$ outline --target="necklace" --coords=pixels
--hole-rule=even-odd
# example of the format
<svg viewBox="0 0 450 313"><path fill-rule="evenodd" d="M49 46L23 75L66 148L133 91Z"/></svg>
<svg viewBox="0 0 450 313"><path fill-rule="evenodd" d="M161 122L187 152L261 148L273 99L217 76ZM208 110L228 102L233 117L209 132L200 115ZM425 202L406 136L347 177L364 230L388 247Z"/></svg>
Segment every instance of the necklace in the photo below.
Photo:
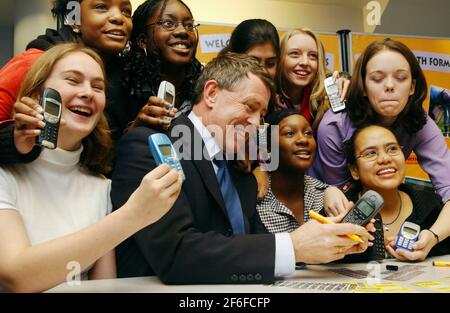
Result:
<svg viewBox="0 0 450 313"><path fill-rule="evenodd" d="M401 196L399 192L397 192L400 204L398 213L394 220L389 223L383 223L383 226L385 231L389 231L389 226L396 222L400 215L402 208L402 200Z"/></svg>

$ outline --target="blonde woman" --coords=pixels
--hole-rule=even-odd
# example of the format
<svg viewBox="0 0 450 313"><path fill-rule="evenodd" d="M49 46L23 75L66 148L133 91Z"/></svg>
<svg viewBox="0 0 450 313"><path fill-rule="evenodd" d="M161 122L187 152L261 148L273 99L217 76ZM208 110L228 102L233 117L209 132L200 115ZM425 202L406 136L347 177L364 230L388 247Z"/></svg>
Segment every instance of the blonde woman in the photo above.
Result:
<svg viewBox="0 0 450 313"><path fill-rule="evenodd" d="M275 78L277 87L276 104L276 109L285 109L290 108L297 109L307 120L315 131L325 111L329 108L329 102L326 96L324 84L324 80L329 72L326 67L325 49L318 35L307 28L293 29L282 36L280 47L281 51L280 58ZM338 83L342 100L346 94L350 81L343 78L339 78ZM337 79L339 73L334 71L333 76Z"/></svg>
<svg viewBox="0 0 450 313"><path fill-rule="evenodd" d="M0 287L11 291L26 292L43 291L65 281L72 270L80 269L82 278L98 279L103 278L114 278L116 274L114 247L139 230L161 218L171 207L178 196L181 186L181 179L178 173L166 166L161 166L144 176L140 186L120 209L108 215L111 210L110 191L110 181L100 174L109 169L108 156L111 144L107 122L103 114L105 103L105 77L103 64L99 56L94 51L76 44L62 44L52 48L42 55L33 65L22 83L19 96L32 107L38 106L37 101L44 88L52 88L60 92L62 103L62 117L64 121L59 129L58 146L55 150L43 149L36 160L27 164L20 164L0 167ZM32 150L35 138L40 132L39 128L30 129L34 124L36 117L17 114L15 135L22 151Z"/></svg>

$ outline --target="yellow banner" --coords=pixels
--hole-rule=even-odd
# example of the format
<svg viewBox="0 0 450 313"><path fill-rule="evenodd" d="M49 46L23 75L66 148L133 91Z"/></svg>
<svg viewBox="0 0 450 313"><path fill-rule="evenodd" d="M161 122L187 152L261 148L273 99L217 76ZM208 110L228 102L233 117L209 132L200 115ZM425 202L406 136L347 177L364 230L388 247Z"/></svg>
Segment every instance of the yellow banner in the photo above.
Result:
<svg viewBox="0 0 450 313"><path fill-rule="evenodd" d="M401 42L408 46L415 54L424 72L428 86L428 91L427 98L423 105L428 113L431 106L432 116L445 135L449 135L445 132L444 123L448 123L449 103L444 104L443 101L435 100L435 96L444 89L450 90L450 39L440 38L421 38L405 37L390 35L378 35L351 33L352 59L353 64L364 50L371 42L389 37L390 38ZM407 166L406 175L412 177L422 179L429 180L428 176L421 168L417 161L416 157L413 152L407 161ZM448 147L450 148L450 138L446 138ZM430 94L433 95L430 103Z"/></svg>
<svg viewBox="0 0 450 313"><path fill-rule="evenodd" d="M231 25L205 24L201 23L198 31L199 33L199 40L196 57L201 62L205 64L211 60L228 44L231 34L235 27ZM326 51L327 67L332 70L340 70L340 58L338 34L318 33L321 40L324 45ZM280 37L287 31L282 30L278 30Z"/></svg>

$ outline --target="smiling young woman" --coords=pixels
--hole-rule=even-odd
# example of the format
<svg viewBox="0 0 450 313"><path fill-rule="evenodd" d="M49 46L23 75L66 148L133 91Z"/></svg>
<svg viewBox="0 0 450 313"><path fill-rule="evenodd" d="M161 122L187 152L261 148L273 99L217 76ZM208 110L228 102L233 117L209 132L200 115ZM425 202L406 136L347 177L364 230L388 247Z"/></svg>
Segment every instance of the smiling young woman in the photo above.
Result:
<svg viewBox="0 0 450 313"><path fill-rule="evenodd" d="M195 83L201 71L202 66L195 56L198 40L197 25L189 8L185 3L179 0L147 0L138 7L133 16L133 30L130 40L130 51L126 54L125 73L123 81L132 98L126 114L130 121L134 121L133 127L143 124L166 128L170 125L170 122L162 117L173 117L177 111L189 111L191 107L191 100ZM170 111L165 108L168 103L156 97L162 80L170 81L175 87L176 92L175 103L176 109Z"/></svg>
<svg viewBox="0 0 450 313"><path fill-rule="evenodd" d="M65 121L58 134L58 147L52 150L43 148L35 162L0 167L0 287L19 292L36 292L43 291L65 281L73 268L67 266L77 261L83 279L116 278L114 247L142 228L158 220L171 208L181 189L181 175L166 165L160 166L145 176L140 186L123 207L110 214L112 206L110 196L111 181L100 174L110 166L108 160L111 143L108 126L103 111L105 107L104 72L103 62L98 54L89 48L72 43L57 45L42 55L31 68L22 84L20 96L28 99L40 97L43 88L54 88L60 93L62 101L62 117ZM39 131L22 115L16 114L16 131L23 145L32 148ZM27 136L27 132L31 130L35 133Z"/></svg>
<svg viewBox="0 0 450 313"><path fill-rule="evenodd" d="M368 190L373 190L379 193L384 199L384 204L377 218L381 221L374 238L377 249L369 247L368 251L361 255L351 257L361 261L368 261L372 259L388 257L392 256L401 260L422 260L428 256L446 254L450 253L450 239L436 238L434 234L438 232L434 225L440 214L442 206L441 198L437 194L426 191L419 191L403 183L405 176L405 158L396 137L393 132L384 126L376 125L370 125L357 130L349 141L344 145L344 150L348 159L349 167L352 177L356 182L354 187L346 193L350 200L355 201ZM401 249L394 249L396 237L402 225L406 221L418 224L421 228L419 239L413 246L415 251L411 252ZM390 254L378 255L378 251L385 251Z"/></svg>
<svg viewBox="0 0 450 313"><path fill-rule="evenodd" d="M345 141L349 140L357 128L377 123L389 128L396 136L406 159L414 151L421 166L430 177L433 185L445 204L439 217L433 227L440 239L446 239L450 234L450 228L447 223L450 218L450 177L448 173L450 161L450 151L440 130L435 123L426 113L422 105L427 93L427 85L424 75L416 58L411 50L401 42L387 38L371 43L359 58L355 67L351 85L349 91L347 110L339 113L327 112L319 125L317 137L318 149L318 156L314 165L314 171L315 175L331 185L343 186L351 178L346 156L342 148Z"/></svg>
<svg viewBox="0 0 450 313"><path fill-rule="evenodd" d="M62 25L59 30L47 29L45 33L28 44L26 51L12 59L5 67L0 70L0 121L10 118L14 106L22 112L32 109L36 109L37 103L25 103L20 99L16 99L18 94L20 85L31 66L44 52L57 44L69 42L79 42L98 51L105 65L107 83L105 87L107 98L107 104L106 109L109 123L114 130L113 135L120 134L119 128L120 120L115 113L121 109L127 102L121 88L121 59L119 54L123 51L128 41L132 28L131 12L132 8L129 0L80 0L80 24L68 25ZM14 142L11 137L13 125L0 128L1 146L0 163L31 161L38 156L39 149L35 149L30 155L19 154L14 147ZM65 22L69 14L73 13L68 5L70 0L54 0L52 12L57 19ZM35 110L31 115L38 114Z"/></svg>

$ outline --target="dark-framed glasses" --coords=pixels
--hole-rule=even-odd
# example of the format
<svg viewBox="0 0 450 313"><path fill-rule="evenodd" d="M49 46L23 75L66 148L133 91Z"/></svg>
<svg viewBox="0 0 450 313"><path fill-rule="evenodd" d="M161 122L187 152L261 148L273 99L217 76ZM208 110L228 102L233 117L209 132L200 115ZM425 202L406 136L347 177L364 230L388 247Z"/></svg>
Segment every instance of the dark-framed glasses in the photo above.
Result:
<svg viewBox="0 0 450 313"><path fill-rule="evenodd" d="M356 159L360 158L364 159L368 161L372 161L376 160L379 156L380 152L381 151L375 148L370 148L365 150L360 154L360 155L356 157ZM401 154L402 153L402 149L403 147L398 144L388 144L384 149L384 151L387 155L392 156L397 156Z"/></svg>
<svg viewBox="0 0 450 313"><path fill-rule="evenodd" d="M169 31L173 31L180 25L178 24L182 24L185 30L189 32L193 32L197 30L200 25L201 24L197 23L193 20L180 21L169 19L164 19L155 23L151 23L146 26L151 26L156 25L161 26L164 30Z"/></svg>

